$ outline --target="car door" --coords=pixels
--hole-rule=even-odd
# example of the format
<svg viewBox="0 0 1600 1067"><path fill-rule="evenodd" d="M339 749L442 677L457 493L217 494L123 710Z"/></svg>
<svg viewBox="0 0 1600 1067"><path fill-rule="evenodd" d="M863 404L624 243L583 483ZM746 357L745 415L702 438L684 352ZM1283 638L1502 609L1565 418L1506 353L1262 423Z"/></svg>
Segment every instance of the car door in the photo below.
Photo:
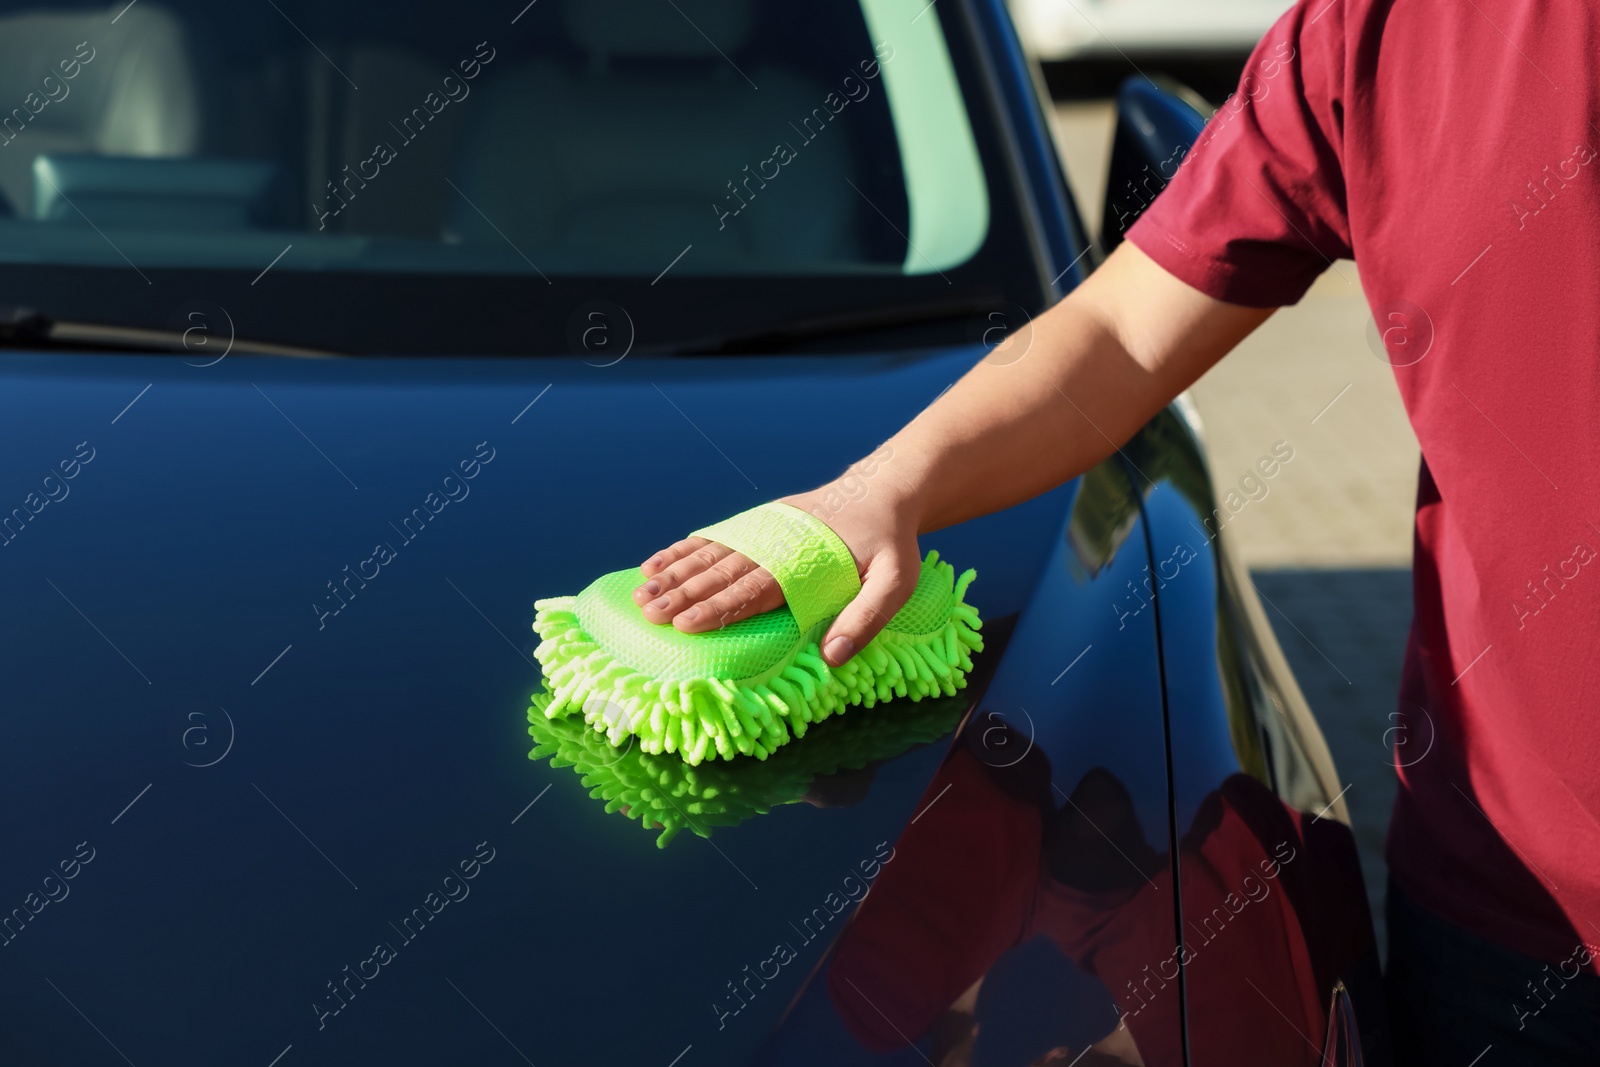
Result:
<svg viewBox="0 0 1600 1067"><path fill-rule="evenodd" d="M1228 548L1204 453L1200 420L1192 405L1183 400L1147 424L1123 452L1140 495L1152 566L1149 594L1157 606L1172 763L1173 812L1188 1063L1200 1066L1238 1062L1239 1048L1251 1048L1259 1062L1348 1064L1386 1062L1386 1027L1370 913L1339 781L1323 737L1281 654L1247 571ZM1205 126L1204 101L1178 84L1139 76L1126 80L1117 97L1117 117L1100 241L1107 252L1119 244L1135 219L1173 178Z"/></svg>

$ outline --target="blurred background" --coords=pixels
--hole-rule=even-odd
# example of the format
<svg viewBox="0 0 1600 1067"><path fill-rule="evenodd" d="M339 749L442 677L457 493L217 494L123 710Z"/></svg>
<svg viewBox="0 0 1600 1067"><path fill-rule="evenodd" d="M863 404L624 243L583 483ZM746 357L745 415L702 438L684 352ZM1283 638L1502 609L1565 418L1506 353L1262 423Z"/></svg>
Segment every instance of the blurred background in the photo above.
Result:
<svg viewBox="0 0 1600 1067"><path fill-rule="evenodd" d="M1249 502L1226 524L1232 546L1247 563L1284 650L1327 737L1343 780L1383 945L1384 837L1396 785L1391 763L1400 664L1410 621L1411 532L1419 453L1352 262L1338 261L1297 305L1280 311L1191 390L1202 417L1219 498L1283 441L1294 455L1273 479L1248 483L1241 491ZM1054 121L1070 184L1079 205L1099 205L1103 200L1114 120L1112 96L1125 77L1168 75L1195 90L1215 109L1234 90L1252 47L1290 4L1284 0L1010 0L1024 44L1039 60L1054 103ZM1101 220L1086 218L1092 232Z"/></svg>

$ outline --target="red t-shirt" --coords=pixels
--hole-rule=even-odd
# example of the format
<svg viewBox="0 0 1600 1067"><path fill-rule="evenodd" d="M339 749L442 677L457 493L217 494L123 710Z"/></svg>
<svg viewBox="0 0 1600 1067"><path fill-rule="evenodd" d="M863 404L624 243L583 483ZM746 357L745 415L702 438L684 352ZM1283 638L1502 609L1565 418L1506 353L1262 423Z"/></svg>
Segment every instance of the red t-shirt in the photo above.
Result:
<svg viewBox="0 0 1600 1067"><path fill-rule="evenodd" d="M1600 943L1600 418L1600 113L1592 102L1600 75L1600 9L1582 2L1536 5L1505 0L1302 0L1273 27L1255 51L1237 92L1215 117L1128 238L1176 277L1218 299L1254 307L1294 303L1334 258L1354 257L1422 451L1414 551L1414 616L1399 703L1408 741L1396 754L1401 787L1390 829L1389 862L1400 887L1433 912L1490 940L1554 963L1574 958L1579 942Z"/></svg>

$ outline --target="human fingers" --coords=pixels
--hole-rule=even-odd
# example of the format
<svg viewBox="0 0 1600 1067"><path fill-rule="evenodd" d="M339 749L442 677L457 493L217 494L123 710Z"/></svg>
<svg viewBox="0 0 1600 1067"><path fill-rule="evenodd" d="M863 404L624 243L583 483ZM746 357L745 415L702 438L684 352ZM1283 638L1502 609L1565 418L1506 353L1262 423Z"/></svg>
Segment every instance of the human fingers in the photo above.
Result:
<svg viewBox="0 0 1600 1067"><path fill-rule="evenodd" d="M891 556L886 555L873 560L869 566L860 591L829 628L822 642L823 659L831 666L841 666L870 642L909 599L915 587L916 570Z"/></svg>
<svg viewBox="0 0 1600 1067"><path fill-rule="evenodd" d="M684 583L706 571L721 560L734 553L732 549L714 542L706 542L659 572L635 590L635 597L647 619L659 623L669 622L673 614L687 605L681 594L673 595ZM650 598L642 599L639 593L644 593Z"/></svg>
<svg viewBox="0 0 1600 1067"><path fill-rule="evenodd" d="M773 609L784 603L784 596L776 580L765 568L754 568L705 599L691 605L674 617L673 624L681 632L698 633L717 629Z"/></svg>
<svg viewBox="0 0 1600 1067"><path fill-rule="evenodd" d="M745 556L731 550L704 569L686 577L678 584L665 588L657 598L644 606L646 617L654 621L672 621L682 612L723 591L748 573L757 569L758 565Z"/></svg>
<svg viewBox="0 0 1600 1067"><path fill-rule="evenodd" d="M667 548L657 552L642 563L640 569L647 578L651 578L667 567L689 555L695 550L709 543L704 537L689 537L678 541Z"/></svg>

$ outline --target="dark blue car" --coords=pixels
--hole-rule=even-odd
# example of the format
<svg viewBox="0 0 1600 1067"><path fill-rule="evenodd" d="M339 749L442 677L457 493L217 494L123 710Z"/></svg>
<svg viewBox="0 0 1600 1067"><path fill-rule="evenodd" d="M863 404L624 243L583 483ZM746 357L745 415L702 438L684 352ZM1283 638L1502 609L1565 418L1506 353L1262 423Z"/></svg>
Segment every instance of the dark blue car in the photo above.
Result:
<svg viewBox="0 0 1600 1067"><path fill-rule="evenodd" d="M0 571L5 692L0 767L0 1065L176 1064L771 1065L1350 1064L1380 1060L1384 1024L1370 914L1332 760L1221 529L1195 419L1181 405L1160 415L1101 467L1033 502L925 539L959 568L973 567L987 646L959 699L857 709L770 758L688 769L526 719L540 682L530 625L535 598L567 594L710 521L825 480L878 444L1080 280L1174 170L1203 123L1195 97L1139 77L1123 89L1101 248L1090 247L1049 136L1038 83L999 0L513 0L509 1L118 0L110 5L5 2L0 14Z"/></svg>

